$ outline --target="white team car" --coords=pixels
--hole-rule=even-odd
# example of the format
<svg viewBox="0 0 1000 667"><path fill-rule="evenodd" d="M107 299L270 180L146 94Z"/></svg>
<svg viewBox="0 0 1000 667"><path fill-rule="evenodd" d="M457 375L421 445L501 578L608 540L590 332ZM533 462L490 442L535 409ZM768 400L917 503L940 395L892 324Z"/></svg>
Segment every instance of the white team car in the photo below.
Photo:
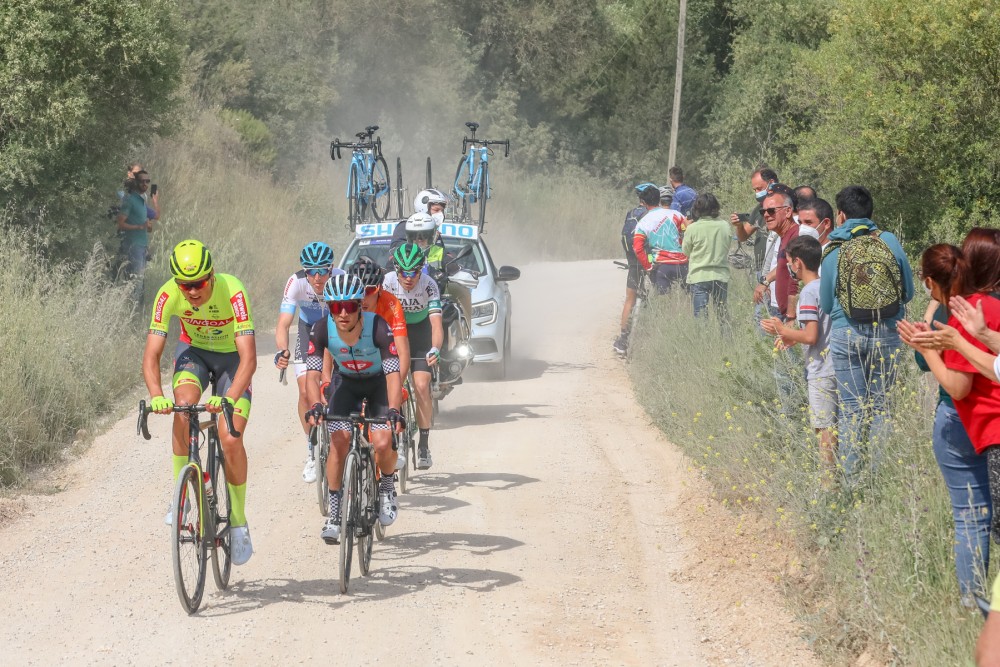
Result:
<svg viewBox="0 0 1000 667"><path fill-rule="evenodd" d="M505 378L511 351L511 299L508 282L520 277L520 270L511 266L496 266L476 225L469 225L444 222L438 228L448 253L455 255L466 246L472 245L472 251L457 261L463 270L451 278L459 281L471 288L473 305L471 342L475 355L474 364L489 367L496 378ZM396 221L358 225L355 237L342 256L338 266L346 271L360 255L366 255L383 266L389 266L393 231L399 222L406 221Z"/></svg>

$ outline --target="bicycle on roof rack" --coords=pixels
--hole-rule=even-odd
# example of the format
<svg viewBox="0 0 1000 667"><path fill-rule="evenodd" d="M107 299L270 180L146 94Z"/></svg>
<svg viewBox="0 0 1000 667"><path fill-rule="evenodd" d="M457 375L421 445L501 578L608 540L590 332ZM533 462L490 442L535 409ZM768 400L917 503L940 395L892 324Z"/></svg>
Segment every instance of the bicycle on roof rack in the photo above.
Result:
<svg viewBox="0 0 1000 667"><path fill-rule="evenodd" d="M367 222L370 213L377 222L388 218L391 195L391 190L388 166L382 154L381 139L373 135L379 130L379 125L373 125L356 134L357 142L341 142L339 138L335 138L330 145L331 160L342 159L341 149L350 149L352 153L346 194L348 201L348 226L353 232L358 225Z"/></svg>
<svg viewBox="0 0 1000 667"><path fill-rule="evenodd" d="M489 172L489 156L494 154L492 146L504 146L504 157L509 157L510 147L509 140L476 139L476 134L479 124L475 122L466 122L466 126L471 132L472 137L463 137L462 157L457 166L453 190L458 202L458 222L463 223L471 222L473 209L478 206L476 221L481 232L484 226L486 205L491 196L491 188Z"/></svg>

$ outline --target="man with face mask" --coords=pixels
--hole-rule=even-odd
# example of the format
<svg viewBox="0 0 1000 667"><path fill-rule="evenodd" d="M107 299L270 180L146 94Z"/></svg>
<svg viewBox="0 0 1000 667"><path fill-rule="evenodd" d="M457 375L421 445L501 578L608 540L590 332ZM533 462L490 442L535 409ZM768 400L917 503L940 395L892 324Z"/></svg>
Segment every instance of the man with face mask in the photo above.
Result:
<svg viewBox="0 0 1000 667"><path fill-rule="evenodd" d="M754 267L758 274L759 279L762 275L762 271L766 273L766 268L762 268L768 232L762 213L762 203L768 192L768 186L773 183L777 183L779 179L775 171L766 167L761 167L752 174L750 179L755 195L756 205L750 213L739 214L732 213L730 220L736 231L737 240L742 244L753 236L754 256Z"/></svg>

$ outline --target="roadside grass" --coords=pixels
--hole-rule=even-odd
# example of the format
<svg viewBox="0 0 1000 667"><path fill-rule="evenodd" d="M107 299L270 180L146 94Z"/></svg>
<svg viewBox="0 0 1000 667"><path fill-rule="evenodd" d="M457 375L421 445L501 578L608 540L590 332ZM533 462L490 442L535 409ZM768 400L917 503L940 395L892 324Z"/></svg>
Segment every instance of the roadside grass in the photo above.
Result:
<svg viewBox="0 0 1000 667"><path fill-rule="evenodd" d="M724 338L715 320L694 321L689 300L683 293L653 299L642 314L628 367L640 401L669 439L687 452L694 468L714 483L714 497L737 514L756 513L771 523L779 539L791 548L777 572L808 630L808 638L826 659L842 664L865 652L889 664L916 665L964 664L969 661L982 620L980 614L960 608L952 554L953 528L948 495L931 450L931 431L937 388L916 370L909 349L904 347L892 411L894 432L884 448L881 464L854 495L838 490L824 490L816 437L807 422L803 379L802 410L789 419L781 416L773 374L772 342L754 331L749 277L735 271L729 297L733 335ZM742 524L726 529L742 534Z"/></svg>

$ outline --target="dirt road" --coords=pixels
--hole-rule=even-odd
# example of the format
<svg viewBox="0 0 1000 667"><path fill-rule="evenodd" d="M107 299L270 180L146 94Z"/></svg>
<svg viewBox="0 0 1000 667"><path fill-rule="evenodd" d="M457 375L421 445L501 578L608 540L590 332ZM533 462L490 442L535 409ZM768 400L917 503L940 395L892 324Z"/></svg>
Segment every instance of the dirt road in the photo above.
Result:
<svg viewBox="0 0 1000 667"><path fill-rule="evenodd" d="M152 419L153 442L136 439L133 415L121 421L45 484L61 491L5 503L18 514L0 529L0 591L3 595L0 652L4 664L102 663L119 664L192 663L194 646L203 653L198 662L212 664L370 664L367 645L383 660L402 659L412 665L453 664L804 665L817 664L764 572L748 560L725 527L732 517L708 500L706 485L634 405L622 366L610 350L624 279L606 262L524 265L522 279L513 284L515 365L507 382L467 382L444 401L438 429L432 435L435 468L417 473L386 541L375 545L371 576L353 580L350 595L340 595L336 579L337 550L318 539L321 525L313 488L299 480L304 448L294 417L294 387L279 385L268 354L261 355L248 438L251 476L246 506L256 552L249 564L234 570L232 590L218 593L210 577L202 610L191 618L181 611L172 582L168 529L162 522L171 489L167 418Z"/></svg>

